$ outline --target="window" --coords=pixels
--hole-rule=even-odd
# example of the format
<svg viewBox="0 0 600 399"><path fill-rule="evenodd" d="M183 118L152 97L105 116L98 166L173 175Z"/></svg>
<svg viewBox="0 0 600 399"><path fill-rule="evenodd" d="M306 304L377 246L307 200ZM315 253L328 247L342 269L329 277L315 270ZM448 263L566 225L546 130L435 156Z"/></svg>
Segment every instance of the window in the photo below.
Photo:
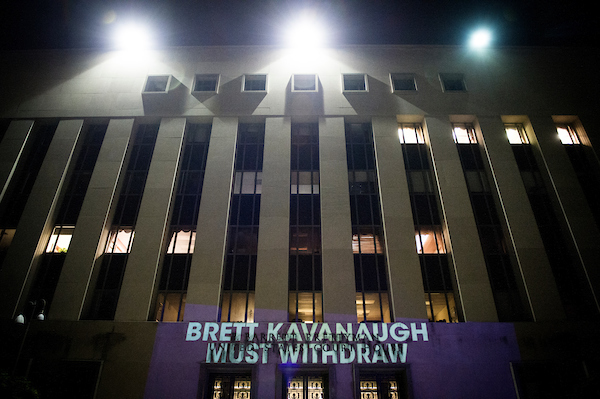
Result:
<svg viewBox="0 0 600 399"><path fill-rule="evenodd" d="M323 322L322 301L321 238L319 182L319 154L318 125L314 123L293 123L291 131L291 157L290 168L291 172L290 181L291 190L290 201L290 230L289 281L288 285L289 295L289 321L309 322Z"/></svg>
<svg viewBox="0 0 600 399"><path fill-rule="evenodd" d="M349 176L349 186L352 232L352 244L354 255L356 293L357 321L377 321L390 322L391 318L388 289L388 277L385 253L383 229L381 223L381 213L377 180L377 170L374 149L373 137L370 124L346 124L346 135L347 161Z"/></svg>
<svg viewBox="0 0 600 399"><path fill-rule="evenodd" d="M317 84L317 75L313 74L302 74L298 75L293 75L292 80L292 91L299 92L314 92L318 91Z"/></svg>
<svg viewBox="0 0 600 399"><path fill-rule="evenodd" d="M528 138L522 126L520 125L506 125L505 128L508 140L510 144L529 144Z"/></svg>
<svg viewBox="0 0 600 399"><path fill-rule="evenodd" d="M442 73L439 75L442 86L444 92L462 92L466 91L466 86L464 80L464 74L452 74Z"/></svg>
<svg viewBox="0 0 600 399"><path fill-rule="evenodd" d="M217 92L219 83L219 74L196 74L194 84L193 91L198 92Z"/></svg>
<svg viewBox="0 0 600 399"><path fill-rule="evenodd" d="M244 75L243 84L243 91L247 92L251 91L258 92L266 92L267 88L267 75Z"/></svg>
<svg viewBox="0 0 600 399"><path fill-rule="evenodd" d="M239 124L238 139L235 159L234 182L232 193L228 229L227 247L223 277L220 321L252 322L254 318L254 295L260 212L260 207L262 176L262 166L264 143L264 124Z"/></svg>
<svg viewBox="0 0 600 399"><path fill-rule="evenodd" d="M164 93L168 91L169 85L171 77L170 75L159 75L157 76L148 76L146 82L144 89L144 92L149 93Z"/></svg>
<svg viewBox="0 0 600 399"><path fill-rule="evenodd" d="M390 76L392 88L392 92L401 91L416 91L417 89L415 78L414 74L400 73L391 73Z"/></svg>
<svg viewBox="0 0 600 399"><path fill-rule="evenodd" d="M420 125L412 124L401 124L398 129L398 133L400 142L404 144L425 144L423 132Z"/></svg>
<svg viewBox="0 0 600 399"><path fill-rule="evenodd" d="M471 125L463 124L453 124L453 134L454 142L458 144L477 144L477 139L474 130Z"/></svg>
<svg viewBox="0 0 600 399"><path fill-rule="evenodd" d="M327 375L316 373L304 373L294 370L294 373L291 369L285 371L283 388L284 387L283 397L289 399L319 399L328 398L328 380Z"/></svg>
<svg viewBox="0 0 600 399"><path fill-rule="evenodd" d="M368 91L367 78L367 74L345 74L342 76L343 82L343 91L356 92L363 92Z"/></svg>
<svg viewBox="0 0 600 399"><path fill-rule="evenodd" d="M210 376L210 392L209 399L251 399L251 375L247 374L238 375L236 374L215 374Z"/></svg>
<svg viewBox="0 0 600 399"><path fill-rule="evenodd" d="M47 246L46 251L48 253L66 253L68 249L72 236L74 230L74 226L59 226L55 227Z"/></svg>
<svg viewBox="0 0 600 399"><path fill-rule="evenodd" d="M408 397L406 372L404 370L396 372L391 372L389 370L369 370L361 370L359 376L359 393L358 397L361 399L399 399Z"/></svg>
<svg viewBox="0 0 600 399"><path fill-rule="evenodd" d="M580 140L575 130L571 126L567 125L557 126L557 132L562 143L562 144L571 145L581 144Z"/></svg>

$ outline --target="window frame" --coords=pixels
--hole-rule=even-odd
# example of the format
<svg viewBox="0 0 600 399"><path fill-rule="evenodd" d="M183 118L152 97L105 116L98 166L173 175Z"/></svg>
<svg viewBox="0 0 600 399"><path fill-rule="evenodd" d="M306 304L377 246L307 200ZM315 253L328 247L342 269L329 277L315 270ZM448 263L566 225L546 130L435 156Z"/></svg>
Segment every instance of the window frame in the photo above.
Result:
<svg viewBox="0 0 600 399"><path fill-rule="evenodd" d="M160 75L156 74L158 75L149 75L147 76L143 87L143 91L141 91L145 94L163 94L168 93L170 88L172 77L172 75ZM163 77L167 77L167 79L164 90L148 90L148 86L150 82L153 78L165 78Z"/></svg>
<svg viewBox="0 0 600 399"><path fill-rule="evenodd" d="M416 81L416 77L414 73L389 73L391 89L391 93L416 93L418 90L417 82ZM396 79L394 78L404 78L404 80L411 80L413 84L414 89L400 89L396 88L394 83Z"/></svg>
<svg viewBox="0 0 600 399"><path fill-rule="evenodd" d="M466 83L464 73L439 73L439 78L442 90L445 93L463 93L468 91ZM455 82L460 81L462 89L457 89L449 87L450 82L457 83Z"/></svg>
<svg viewBox="0 0 600 399"><path fill-rule="evenodd" d="M347 93L365 93L369 92L368 75L365 73L345 73L341 75L342 91L342 92ZM345 78L348 77L360 77L358 76L363 76L364 89L358 89L360 90L352 89L347 89L346 87L346 83Z"/></svg>
<svg viewBox="0 0 600 399"><path fill-rule="evenodd" d="M259 74L244 74L242 80L242 84L241 91L247 93L267 93L268 91L268 74L263 74L257 73ZM247 90L246 83L249 79L248 78L251 77L264 77L264 89L260 90L248 89Z"/></svg>
<svg viewBox="0 0 600 399"><path fill-rule="evenodd" d="M310 74L293 74L292 76L291 87L291 91L297 93L316 93L319 91L318 88L318 82L319 84L318 75L316 74L312 74L308 73ZM296 77L300 77L298 76L307 77L314 77L314 89L302 89L296 88Z"/></svg>
<svg viewBox="0 0 600 399"><path fill-rule="evenodd" d="M195 74L192 89L192 93L211 93L218 94L220 83L220 74ZM198 82L200 79L198 78L207 78L203 80L207 80L210 78L214 78L215 82L215 89L213 90L198 90L197 87Z"/></svg>

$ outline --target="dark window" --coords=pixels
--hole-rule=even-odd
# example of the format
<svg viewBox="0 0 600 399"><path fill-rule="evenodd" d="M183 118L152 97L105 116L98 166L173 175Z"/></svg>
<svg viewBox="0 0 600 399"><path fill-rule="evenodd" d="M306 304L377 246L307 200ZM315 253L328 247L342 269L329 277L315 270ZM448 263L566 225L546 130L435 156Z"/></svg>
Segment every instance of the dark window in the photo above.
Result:
<svg viewBox="0 0 600 399"><path fill-rule="evenodd" d="M444 92L459 91L466 91L466 86L464 80L464 76L461 74L440 74L440 78Z"/></svg>
<svg viewBox="0 0 600 399"><path fill-rule="evenodd" d="M344 74L343 77L343 91L367 91L366 75L362 74Z"/></svg>
<svg viewBox="0 0 600 399"><path fill-rule="evenodd" d="M144 90L144 92L168 92L168 84L170 79L170 75L162 75L160 76L148 76Z"/></svg>
<svg viewBox="0 0 600 399"><path fill-rule="evenodd" d="M210 75L196 75L195 80L194 87L193 91L206 92L217 92L218 85L219 81L219 75L214 74Z"/></svg>
<svg viewBox="0 0 600 399"><path fill-rule="evenodd" d="M243 91L266 91L266 85L267 75L244 75L244 82Z"/></svg>
<svg viewBox="0 0 600 399"><path fill-rule="evenodd" d="M317 91L317 76L313 74L308 74L304 75L293 75L293 91Z"/></svg>
<svg viewBox="0 0 600 399"><path fill-rule="evenodd" d="M393 91L416 91L417 89L414 74L391 73L391 78Z"/></svg>

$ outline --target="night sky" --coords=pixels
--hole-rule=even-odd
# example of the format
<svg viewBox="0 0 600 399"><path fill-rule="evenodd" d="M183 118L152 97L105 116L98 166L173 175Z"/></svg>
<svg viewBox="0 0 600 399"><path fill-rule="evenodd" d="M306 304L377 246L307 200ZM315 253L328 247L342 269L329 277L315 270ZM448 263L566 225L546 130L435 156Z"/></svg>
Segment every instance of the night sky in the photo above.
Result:
<svg viewBox="0 0 600 399"><path fill-rule="evenodd" d="M282 44L282 31L289 22L304 10L308 10L321 18L330 31L329 44L422 44L461 45L467 42L469 34L474 28L485 26L495 32L493 45L504 46L523 45L598 46L597 4L589 0L581 1L549 0L494 1L476 0L332 0L328 1L258 0L225 0L203 1L194 0L112 1L88 0L3 0L0 9L0 49L109 48L113 43L109 40L111 32L118 24L134 18L148 25L155 33L157 46L241 45Z"/></svg>

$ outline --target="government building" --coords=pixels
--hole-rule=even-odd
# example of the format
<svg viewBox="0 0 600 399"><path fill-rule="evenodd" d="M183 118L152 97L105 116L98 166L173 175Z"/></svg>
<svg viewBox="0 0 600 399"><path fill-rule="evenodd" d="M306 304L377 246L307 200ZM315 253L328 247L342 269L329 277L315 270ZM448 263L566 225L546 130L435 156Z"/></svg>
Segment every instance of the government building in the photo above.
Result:
<svg viewBox="0 0 600 399"><path fill-rule="evenodd" d="M181 47L131 53L94 50L5 51L1 55L0 142L0 367L8 379L27 378L43 398L351 399L508 398L583 398L600 396L600 163L595 150L600 144L598 49L539 47L471 49L465 47L364 45L310 50L263 46Z"/></svg>

